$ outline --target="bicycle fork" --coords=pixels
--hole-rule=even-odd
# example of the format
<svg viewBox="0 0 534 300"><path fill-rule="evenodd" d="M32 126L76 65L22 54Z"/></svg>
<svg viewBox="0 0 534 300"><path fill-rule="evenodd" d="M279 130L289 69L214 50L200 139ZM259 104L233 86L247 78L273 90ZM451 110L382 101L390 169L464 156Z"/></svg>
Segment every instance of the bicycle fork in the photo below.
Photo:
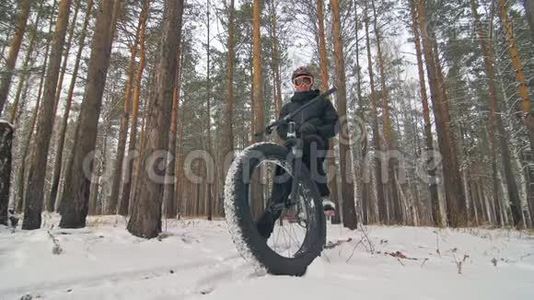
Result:
<svg viewBox="0 0 534 300"><path fill-rule="evenodd" d="M302 143L297 139L296 134L296 126L295 122L289 122L288 127L288 133L287 135L288 139L293 139L297 142L291 146L291 150L293 157L294 161L293 166L293 177L291 187L291 192L289 196L286 200L288 206L291 206L292 204L296 204L298 195L297 196L298 190L298 182L300 178L300 172L302 164Z"/></svg>

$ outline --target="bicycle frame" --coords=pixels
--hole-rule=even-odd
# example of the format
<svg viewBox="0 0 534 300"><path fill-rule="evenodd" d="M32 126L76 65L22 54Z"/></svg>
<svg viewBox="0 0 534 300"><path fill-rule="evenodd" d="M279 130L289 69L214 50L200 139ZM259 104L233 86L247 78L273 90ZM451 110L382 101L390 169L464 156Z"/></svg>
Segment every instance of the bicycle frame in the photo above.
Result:
<svg viewBox="0 0 534 300"><path fill-rule="evenodd" d="M297 198L298 186L298 182L300 178L300 172L302 164L302 150L303 144L301 139L297 138L296 133L296 126L295 122L291 121L288 123L289 129L288 127L287 142L291 145L290 150L293 157L292 169L293 177L291 185L291 191L287 197L284 202L272 204L269 209L276 211L282 210L286 207L290 207ZM288 200L291 199L291 202Z"/></svg>
<svg viewBox="0 0 534 300"><path fill-rule="evenodd" d="M302 164L302 140L296 138L296 126L295 122L291 121L288 125L288 132L287 136L290 143L292 145L290 149L294 157L293 172L294 176L293 177L291 191L289 199L292 201L297 198L297 188L298 182L300 178L300 171ZM290 205L292 203L287 203Z"/></svg>

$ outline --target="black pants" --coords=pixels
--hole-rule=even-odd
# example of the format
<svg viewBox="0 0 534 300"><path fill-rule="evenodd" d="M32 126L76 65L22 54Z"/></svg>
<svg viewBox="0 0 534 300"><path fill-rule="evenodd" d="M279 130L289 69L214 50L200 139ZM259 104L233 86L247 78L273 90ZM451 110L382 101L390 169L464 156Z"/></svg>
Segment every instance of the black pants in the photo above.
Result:
<svg viewBox="0 0 534 300"><path fill-rule="evenodd" d="M326 152L328 149L321 143L316 142L316 140L304 140L302 161L302 165L307 168L313 180L317 185L319 192L322 197L329 196L330 192L327 183L326 173L324 169L323 164L326 158ZM279 203L285 200L289 195L291 191L292 181L291 177L286 175L285 169L277 165L275 172L276 178L281 179L279 183L277 179L273 185L271 196L271 200L275 203Z"/></svg>
<svg viewBox="0 0 534 300"><path fill-rule="evenodd" d="M318 136L310 136L303 139L302 165L307 168L312 179L317 185L321 197L329 196L330 192L327 183L327 179L326 172L323 166L323 162L325 161L328 148L328 143ZM269 205L276 204L284 202L291 193L292 184L292 180L283 167L277 166L275 172L275 177L271 193L271 197ZM273 229L275 220L279 218L281 211L272 211L267 209L258 220L257 229L264 237L268 238Z"/></svg>

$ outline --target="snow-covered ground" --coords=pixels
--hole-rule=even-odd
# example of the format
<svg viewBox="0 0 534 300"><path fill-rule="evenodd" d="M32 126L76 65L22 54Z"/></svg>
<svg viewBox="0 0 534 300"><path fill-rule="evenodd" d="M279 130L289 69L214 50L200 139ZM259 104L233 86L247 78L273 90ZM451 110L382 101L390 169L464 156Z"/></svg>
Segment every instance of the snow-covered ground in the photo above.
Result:
<svg viewBox="0 0 534 300"><path fill-rule="evenodd" d="M329 226L328 240L332 242L343 241L333 248L325 250L320 258L316 259L304 277L259 275L237 253L223 221L183 220L165 222L166 232L160 239L144 240L130 235L125 228L126 220L119 217L105 217L89 218L88 228L76 230L57 229L58 217L46 215L44 229L32 231L14 231L0 225L0 299L19 299L27 294L34 298L57 299L309 299L534 299L534 236L523 232L502 230L468 229L457 230L428 228L371 226L355 231L349 231L338 226Z"/></svg>

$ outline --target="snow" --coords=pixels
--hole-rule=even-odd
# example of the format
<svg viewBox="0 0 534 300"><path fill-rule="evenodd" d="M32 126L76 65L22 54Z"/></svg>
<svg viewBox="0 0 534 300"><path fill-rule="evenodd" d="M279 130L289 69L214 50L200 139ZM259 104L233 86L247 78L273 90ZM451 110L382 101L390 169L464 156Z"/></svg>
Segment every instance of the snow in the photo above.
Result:
<svg viewBox="0 0 534 300"><path fill-rule="evenodd" d="M45 215L45 224L42 229L31 231L14 231L0 225L0 299L19 299L25 295L45 299L282 299L515 299L534 299L534 235L524 232L505 230L473 229L439 229L423 227L396 227L370 226L352 232L335 225L328 225L328 240L339 245L324 251L322 256L316 259L303 277L258 275L251 263L244 260L238 253L224 221L186 220L173 220L163 224L166 230L159 239L146 240L132 236L126 230L126 219L114 216L90 217L86 229L69 230L57 228L58 215ZM57 241L62 253L53 255L54 239ZM459 273L458 262L463 262Z"/></svg>

